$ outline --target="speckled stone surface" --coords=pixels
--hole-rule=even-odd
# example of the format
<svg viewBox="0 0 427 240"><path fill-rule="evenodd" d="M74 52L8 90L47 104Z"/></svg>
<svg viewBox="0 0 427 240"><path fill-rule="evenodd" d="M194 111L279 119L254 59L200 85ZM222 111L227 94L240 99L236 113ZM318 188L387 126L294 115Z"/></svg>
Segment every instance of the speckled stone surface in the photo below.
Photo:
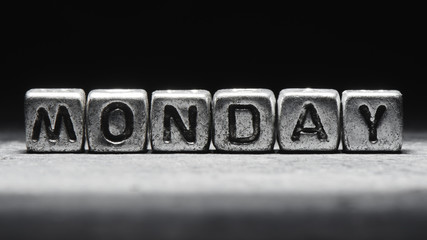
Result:
<svg viewBox="0 0 427 240"><path fill-rule="evenodd" d="M0 239L28 238L35 239L139 239L143 238L160 239L264 239L268 238L293 239L427 239L427 132L406 132L402 154L282 154L278 153L258 154L228 154L218 153L196 154L154 154L150 152L137 154L30 154L25 151L24 131L0 130Z"/></svg>

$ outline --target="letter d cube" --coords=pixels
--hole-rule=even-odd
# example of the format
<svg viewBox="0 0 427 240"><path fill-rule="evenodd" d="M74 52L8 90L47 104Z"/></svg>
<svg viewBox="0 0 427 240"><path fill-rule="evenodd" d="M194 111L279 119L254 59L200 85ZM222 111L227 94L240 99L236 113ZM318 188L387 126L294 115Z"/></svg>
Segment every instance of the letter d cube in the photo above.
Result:
<svg viewBox="0 0 427 240"><path fill-rule="evenodd" d="M216 149L220 151L237 152L263 152L272 151L275 143L275 108L276 100L273 92L267 89L227 89L218 91L214 94L213 101L213 142Z"/></svg>

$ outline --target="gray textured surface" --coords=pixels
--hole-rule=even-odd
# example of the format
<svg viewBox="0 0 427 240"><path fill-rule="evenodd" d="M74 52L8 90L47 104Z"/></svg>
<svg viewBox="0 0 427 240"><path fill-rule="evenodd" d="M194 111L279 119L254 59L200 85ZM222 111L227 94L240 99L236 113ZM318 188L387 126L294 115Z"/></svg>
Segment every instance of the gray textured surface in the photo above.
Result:
<svg viewBox="0 0 427 240"><path fill-rule="evenodd" d="M405 134L404 151L400 154L245 154L88 154L26 154L23 132L0 131L0 239L11 239L25 237L35 239L104 239L123 238L140 239L144 237L159 239L261 239L269 238L294 239L320 238L325 239L427 239L427 132Z"/></svg>

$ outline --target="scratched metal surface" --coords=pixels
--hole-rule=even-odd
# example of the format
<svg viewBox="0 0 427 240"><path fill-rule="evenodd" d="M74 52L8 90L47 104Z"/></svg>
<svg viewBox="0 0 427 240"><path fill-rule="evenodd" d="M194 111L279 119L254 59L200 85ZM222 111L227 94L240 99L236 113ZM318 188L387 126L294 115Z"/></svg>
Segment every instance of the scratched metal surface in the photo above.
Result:
<svg viewBox="0 0 427 240"><path fill-rule="evenodd" d="M158 239L264 239L268 238L305 239L315 238L330 239L427 239L427 132L406 132L402 154L278 154L213 154L143 154L29 154L25 152L25 136L22 131L1 130L0 135L0 239L28 238L35 239L140 239L144 237Z"/></svg>

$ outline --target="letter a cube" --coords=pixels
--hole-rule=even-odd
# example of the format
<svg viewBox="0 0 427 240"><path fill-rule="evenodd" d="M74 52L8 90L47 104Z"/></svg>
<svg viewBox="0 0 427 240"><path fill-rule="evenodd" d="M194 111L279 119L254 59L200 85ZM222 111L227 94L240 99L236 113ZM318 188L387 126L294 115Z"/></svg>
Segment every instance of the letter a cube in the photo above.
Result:
<svg viewBox="0 0 427 240"><path fill-rule="evenodd" d="M282 151L337 151L340 137L340 98L337 90L327 89L285 89L280 92L278 100L278 143Z"/></svg>
<svg viewBox="0 0 427 240"><path fill-rule="evenodd" d="M198 152L209 150L210 138L211 112L211 95L208 91L202 90L162 90L153 92L151 104L151 143L153 151L182 152Z"/></svg>

